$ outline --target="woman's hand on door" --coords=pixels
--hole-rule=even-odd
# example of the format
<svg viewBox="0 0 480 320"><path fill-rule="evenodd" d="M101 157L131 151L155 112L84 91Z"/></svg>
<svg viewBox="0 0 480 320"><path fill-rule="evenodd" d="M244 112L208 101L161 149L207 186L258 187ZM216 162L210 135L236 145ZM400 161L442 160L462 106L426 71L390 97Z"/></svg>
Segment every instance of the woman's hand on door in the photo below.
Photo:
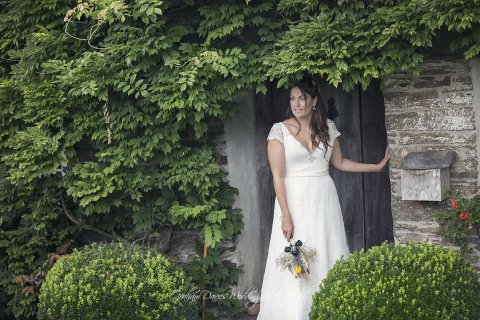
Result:
<svg viewBox="0 0 480 320"><path fill-rule="evenodd" d="M390 158L390 156L388 152L388 147L387 145L385 152L384 158L377 164L378 168L377 171L380 172L382 171L387 164Z"/></svg>

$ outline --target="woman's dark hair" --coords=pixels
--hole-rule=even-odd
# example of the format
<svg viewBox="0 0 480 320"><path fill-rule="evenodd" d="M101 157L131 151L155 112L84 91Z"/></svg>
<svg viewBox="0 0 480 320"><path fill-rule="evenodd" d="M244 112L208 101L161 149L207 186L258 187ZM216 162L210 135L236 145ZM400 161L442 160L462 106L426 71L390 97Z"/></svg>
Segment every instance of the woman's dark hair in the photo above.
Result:
<svg viewBox="0 0 480 320"><path fill-rule="evenodd" d="M326 109L319 96L319 91L315 80L310 77L304 77L303 79L290 85L288 89L289 94L294 87L298 87L303 94L307 94L313 98L317 98L317 102L309 123L309 126L312 132L311 135L312 146L315 150L321 142L325 147L325 156L329 146L328 144L329 136L327 122L327 114ZM294 118L299 126L298 134L300 131L300 124L292 112L290 107L289 107L286 114L287 119Z"/></svg>

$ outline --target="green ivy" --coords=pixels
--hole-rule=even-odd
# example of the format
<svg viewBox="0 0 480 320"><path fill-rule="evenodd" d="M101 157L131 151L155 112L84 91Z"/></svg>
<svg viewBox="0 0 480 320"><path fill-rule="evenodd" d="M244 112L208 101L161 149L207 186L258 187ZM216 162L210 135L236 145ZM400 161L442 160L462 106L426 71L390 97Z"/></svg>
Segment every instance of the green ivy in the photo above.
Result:
<svg viewBox="0 0 480 320"><path fill-rule="evenodd" d="M441 27L449 29L455 39L453 46L470 58L479 53L479 2L466 0L342 1L283 0L253 1L89 0L18 0L0 3L0 210L0 307L6 315L24 319L34 318L37 293L26 296L14 279L20 275L31 276L48 271L47 254L83 230L90 230L117 241L130 242L157 238L159 226L168 225L201 231L212 257L191 262L196 279L205 274L203 285L216 293L234 283L239 270L228 268L221 263L218 244L225 240L234 240L243 228L241 211L233 208L236 191L225 183L215 151L214 136L219 134L218 124L234 115L248 92L266 93L266 79L276 80L281 87L305 71L324 77L331 83L349 89L359 84L365 87L372 78L381 78L397 70L414 71L423 58L422 48L429 47Z"/></svg>
<svg viewBox="0 0 480 320"><path fill-rule="evenodd" d="M217 4L185 1L178 6L168 1L50 1L10 1L0 14L2 76L0 80L1 120L1 177L0 194L2 203L0 225L1 271L2 301L10 300L2 311L25 319L34 317L37 291L27 297L13 280L18 275L35 276L45 265L48 253L83 229L92 230L117 241L132 242L145 238L154 240L159 226L168 225L201 231L209 250L209 258L199 260L204 275L202 285L215 293L235 282L238 271L222 264L217 246L222 241L235 239L243 227L241 210L232 208L236 191L224 183L224 173L220 171L212 135L220 133L215 124L233 115L241 104L242 97L252 88L265 92L265 70L261 62L262 48L257 44L245 43L244 31L265 28L272 19L265 14L274 7L268 3L256 5L225 3L219 15Z"/></svg>
<svg viewBox="0 0 480 320"><path fill-rule="evenodd" d="M281 0L278 7L281 12L289 17L292 25L282 38L277 41L274 49L265 61L269 68L268 75L279 80L279 86L286 84L306 71L316 76L323 77L331 84L335 86L341 85L344 90L351 90L356 84L366 88L372 79L383 79L388 75L399 70L412 72L418 74L418 64L423 61L424 55L421 50L432 46L432 42L442 29L448 29L452 40L451 49L461 49L468 60L480 52L480 35L477 31L480 27L480 2L468 0L402 0L398 1L384 0L363 1L359 0L315 1Z"/></svg>

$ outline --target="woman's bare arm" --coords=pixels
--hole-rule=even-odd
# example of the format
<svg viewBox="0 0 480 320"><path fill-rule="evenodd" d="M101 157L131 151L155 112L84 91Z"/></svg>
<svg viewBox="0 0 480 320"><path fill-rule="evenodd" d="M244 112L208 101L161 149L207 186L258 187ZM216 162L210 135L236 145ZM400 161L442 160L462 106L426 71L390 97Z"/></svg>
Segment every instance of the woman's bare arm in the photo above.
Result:
<svg viewBox="0 0 480 320"><path fill-rule="evenodd" d="M276 195L282 214L282 230L288 242L293 236L293 223L289 209L286 196L285 177L286 168L285 161L284 144L276 140L270 140L268 143L268 158L273 178L273 182Z"/></svg>
<svg viewBox="0 0 480 320"><path fill-rule="evenodd" d="M388 153L388 146L386 149L384 158L378 163L374 164L370 164L362 163L354 161L344 158L342 154L339 140L335 139L333 146L333 153L332 151L331 161L334 167L341 171L354 172L378 172L382 171L387 164L390 157Z"/></svg>

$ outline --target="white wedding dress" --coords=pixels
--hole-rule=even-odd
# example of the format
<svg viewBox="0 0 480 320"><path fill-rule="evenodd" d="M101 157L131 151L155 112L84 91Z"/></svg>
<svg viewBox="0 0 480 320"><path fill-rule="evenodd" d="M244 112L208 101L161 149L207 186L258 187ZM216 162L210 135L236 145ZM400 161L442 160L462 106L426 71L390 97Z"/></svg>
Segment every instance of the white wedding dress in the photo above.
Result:
<svg viewBox="0 0 480 320"><path fill-rule="evenodd" d="M340 134L331 120L327 120L330 139L327 154L322 144L311 154L292 134L282 122L274 124L268 136L268 140L276 139L284 144L286 167L286 176L285 180L287 201L292 217L294 226L294 240L300 239L304 244L313 247L317 250L316 260L311 264L311 271L309 279L296 279L288 270L282 271L276 268L275 260L281 254L288 243L281 229L281 211L277 199L275 199L274 216L266 266L261 293L260 310L257 320L307 320L311 307L313 294L319 289L319 285L330 269L341 256L348 256L350 252L347 242L342 214L334 182L329 175L329 160L332 154L333 142Z"/></svg>

